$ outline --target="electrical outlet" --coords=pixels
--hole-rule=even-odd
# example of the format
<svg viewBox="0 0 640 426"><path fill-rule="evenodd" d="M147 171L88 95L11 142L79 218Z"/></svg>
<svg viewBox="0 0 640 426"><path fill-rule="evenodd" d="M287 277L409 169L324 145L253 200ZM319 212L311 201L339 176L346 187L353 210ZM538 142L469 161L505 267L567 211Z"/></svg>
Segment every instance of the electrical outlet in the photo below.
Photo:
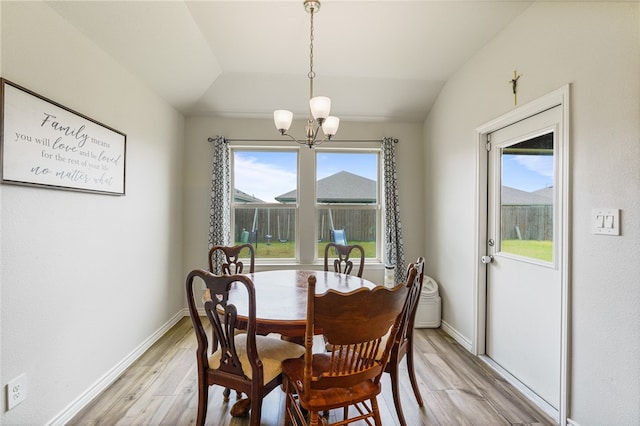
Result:
<svg viewBox="0 0 640 426"><path fill-rule="evenodd" d="M11 410L13 408L17 405L25 400L27 396L27 379L26 374L22 374L8 383L7 388L7 410Z"/></svg>

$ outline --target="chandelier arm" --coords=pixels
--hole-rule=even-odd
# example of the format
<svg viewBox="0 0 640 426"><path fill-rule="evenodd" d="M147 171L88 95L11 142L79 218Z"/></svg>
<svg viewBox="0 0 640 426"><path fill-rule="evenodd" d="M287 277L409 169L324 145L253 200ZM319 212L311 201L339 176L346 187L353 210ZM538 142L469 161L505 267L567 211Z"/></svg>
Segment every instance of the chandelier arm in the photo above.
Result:
<svg viewBox="0 0 640 426"><path fill-rule="evenodd" d="M307 142L303 141L300 141L298 140L293 136L287 132L281 133L282 136L286 136L290 138L291 140L300 144L304 144Z"/></svg>
<svg viewBox="0 0 640 426"><path fill-rule="evenodd" d="M281 133L282 136L285 136L289 138L293 141L301 145L305 145L311 148L316 145L320 145L323 141L327 140L326 136L325 139L321 141L316 141L319 128L317 128L314 133L313 137L307 138L303 140L299 140L287 132Z"/></svg>

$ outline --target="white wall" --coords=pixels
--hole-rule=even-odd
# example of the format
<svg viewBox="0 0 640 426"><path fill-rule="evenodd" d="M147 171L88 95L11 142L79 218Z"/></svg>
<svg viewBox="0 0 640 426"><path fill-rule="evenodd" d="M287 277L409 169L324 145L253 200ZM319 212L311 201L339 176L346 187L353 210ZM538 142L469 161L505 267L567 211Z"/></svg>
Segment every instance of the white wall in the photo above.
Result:
<svg viewBox="0 0 640 426"><path fill-rule="evenodd" d="M1 35L0 68L2 76L111 126L127 134L127 196L119 197L5 185L0 185L0 263L2 424L44 424L51 420L166 323L182 308L184 272L206 265L210 150L207 138L218 134L233 138L277 137L270 121L195 117L186 121L130 75L41 2L0 2ZM440 282L444 320L469 341L473 337L474 235L475 127L514 108L509 83L515 68L521 73L519 99L521 105L568 83L572 83L572 236L571 389L570 418L581 425L640 424L640 352L639 265L640 223L634 215L640 211L640 64L639 3L590 3L540 2L532 6L456 74L444 88L424 127L424 155L422 127L409 124L341 123L340 139L399 137L400 194L407 260L427 253L426 273ZM594 236L588 229L592 207L622 208L622 237ZM4 385L22 372L28 375L29 399L11 411L5 412ZM181 202L181 167L184 163L185 193ZM183 162L182 138L187 145Z"/></svg>
<svg viewBox="0 0 640 426"><path fill-rule="evenodd" d="M1 305L1 353L2 415L0 423L15 425L40 425L49 422L183 309L181 177L184 118L125 71L110 57L63 20L43 2L1 2L2 76L127 134L126 196L112 196L10 185L0 185ZM5 384L23 372L28 376L28 399L12 410L5 413Z"/></svg>
<svg viewBox="0 0 640 426"><path fill-rule="evenodd" d="M185 228L184 261L186 269L207 268L208 220L212 149L207 138L219 135L232 139L280 139L279 135L275 129L272 120L257 120L202 117L189 117L187 123L185 161ZM422 126L418 124L384 123L355 123L342 120L336 140L361 139L373 139L380 140L386 136L394 137L399 139L396 150L399 165L399 200L401 207L401 220L404 232L406 263L424 254L424 245L420 236L424 235L422 195L424 190L422 179ZM383 269L365 268L365 277L382 283ZM296 122L292 127L302 132L305 124Z"/></svg>
<svg viewBox="0 0 640 426"><path fill-rule="evenodd" d="M522 105L571 82L571 247L571 331L569 418L580 425L628 425L640 423L640 265L637 258L640 251L640 111L640 4L624 2L537 2L530 7L461 69L444 87L425 124L425 141L427 224L427 258L443 295L443 320L471 342L473 335L473 272L478 262L474 258L475 128L514 108L510 80L515 69L522 74L519 84L518 101ZM595 236L590 230L590 211L598 207L621 208L621 237Z"/></svg>

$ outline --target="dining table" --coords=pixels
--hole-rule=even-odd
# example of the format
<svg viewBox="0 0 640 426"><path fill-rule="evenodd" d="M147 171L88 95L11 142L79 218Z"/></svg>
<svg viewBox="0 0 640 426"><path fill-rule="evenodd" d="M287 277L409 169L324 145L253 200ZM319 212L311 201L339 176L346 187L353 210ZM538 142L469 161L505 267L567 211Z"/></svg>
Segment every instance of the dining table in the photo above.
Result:
<svg viewBox="0 0 640 426"><path fill-rule="evenodd" d="M293 340L304 337L306 327L308 279L311 274L316 276L316 294L322 294L331 289L339 292L346 293L362 288L375 288L377 284L360 277L330 271L304 270L293 270L275 270L263 271L246 274L253 281L256 299L256 318L257 334L265 335L271 333L276 333ZM246 321L248 310L246 292L243 287L234 284L229 295L229 302L236 306L240 327L246 327Z"/></svg>
<svg viewBox="0 0 640 426"><path fill-rule="evenodd" d="M373 288L378 285L361 277L328 271L288 269L263 271L246 274L254 284L256 304L256 334L265 335L273 333L280 334L283 339L303 344L306 329L307 309L308 281L309 276L316 275L316 294L320 295L331 289L339 292L346 293L362 288ZM247 329L248 305L248 300L244 286L232 283L227 302L236 306L237 320L236 327L240 329ZM233 417L245 417L250 409L250 398L245 398L237 400L230 411ZM209 290L205 290L204 299L210 299ZM314 334L321 334L323 330L314 330Z"/></svg>

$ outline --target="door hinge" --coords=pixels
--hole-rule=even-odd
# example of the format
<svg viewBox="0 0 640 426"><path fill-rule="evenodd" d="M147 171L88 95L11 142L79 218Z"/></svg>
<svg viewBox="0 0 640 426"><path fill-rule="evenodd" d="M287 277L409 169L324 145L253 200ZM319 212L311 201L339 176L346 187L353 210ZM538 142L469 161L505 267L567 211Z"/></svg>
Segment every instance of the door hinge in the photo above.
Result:
<svg viewBox="0 0 640 426"><path fill-rule="evenodd" d="M491 142L487 142L486 145L486 150L489 151L491 150Z"/></svg>

